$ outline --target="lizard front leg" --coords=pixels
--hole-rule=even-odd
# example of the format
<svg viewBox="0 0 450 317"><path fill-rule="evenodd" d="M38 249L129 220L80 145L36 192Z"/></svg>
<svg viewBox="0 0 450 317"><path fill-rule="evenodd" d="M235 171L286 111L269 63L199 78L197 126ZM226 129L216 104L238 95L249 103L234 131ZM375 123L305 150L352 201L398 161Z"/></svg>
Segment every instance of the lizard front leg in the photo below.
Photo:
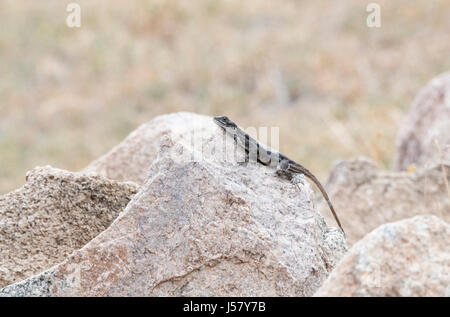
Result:
<svg viewBox="0 0 450 317"><path fill-rule="evenodd" d="M244 147L245 157L243 162L238 159L236 159L238 165L246 167L249 161L248 141L247 138L246 138ZM238 137L235 133L233 137L235 145L235 149L237 150L239 146L238 145ZM237 154L236 151L235 154Z"/></svg>

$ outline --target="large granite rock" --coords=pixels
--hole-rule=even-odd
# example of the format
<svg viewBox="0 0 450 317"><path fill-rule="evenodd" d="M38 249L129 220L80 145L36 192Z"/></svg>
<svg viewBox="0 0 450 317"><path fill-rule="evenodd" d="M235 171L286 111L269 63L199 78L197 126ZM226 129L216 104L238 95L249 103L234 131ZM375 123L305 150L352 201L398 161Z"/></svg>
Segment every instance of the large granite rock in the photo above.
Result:
<svg viewBox="0 0 450 317"><path fill-rule="evenodd" d="M369 234L353 246L334 270L315 296L450 296L450 225L436 216L428 215L423 215L392 223L384 224Z"/></svg>
<svg viewBox="0 0 450 317"><path fill-rule="evenodd" d="M435 164L441 162L441 156L446 163L450 165L450 73L445 73L431 81L418 95L414 101L410 112L400 129L397 144L396 156L394 162L394 169L399 170L405 170L412 164L420 166L427 164Z"/></svg>
<svg viewBox="0 0 450 317"><path fill-rule="evenodd" d="M97 176L91 176L69 172L49 167L38 167L27 173L27 181L23 187L0 197L0 287L16 282L49 268L65 259L71 252L80 248L101 232L106 229L124 208L139 188L137 184L116 182Z"/></svg>
<svg viewBox="0 0 450 317"><path fill-rule="evenodd" d="M339 216L347 236L347 243L351 245L382 224L399 220L417 215L432 213L450 222L450 196L445 183L445 176L450 184L450 165L444 165L445 174L439 164L431 168L418 168L414 173L379 171L370 159L362 158L339 162L333 169L326 185L329 194ZM318 208L329 224L333 224L335 220L329 215L327 203L321 202Z"/></svg>
<svg viewBox="0 0 450 317"><path fill-rule="evenodd" d="M140 128L107 156L94 164L109 177L135 180L144 183L142 190L136 195L112 225L79 250L74 252L63 262L40 274L2 289L0 294L4 296L278 296L310 296L316 291L346 251L344 238L338 229L327 227L323 219L313 208L311 185L305 182L295 186L288 181L277 176L267 167L251 162L245 167L235 163L234 143L207 117L188 114L179 114L157 118L156 122L166 130L158 132L153 122ZM146 164L147 160L153 162L147 173L135 171L127 174L122 164ZM137 158L127 156L127 148L134 149ZM180 129L194 137L180 136ZM199 133L189 134L192 129ZM153 148L154 152L142 148Z"/></svg>

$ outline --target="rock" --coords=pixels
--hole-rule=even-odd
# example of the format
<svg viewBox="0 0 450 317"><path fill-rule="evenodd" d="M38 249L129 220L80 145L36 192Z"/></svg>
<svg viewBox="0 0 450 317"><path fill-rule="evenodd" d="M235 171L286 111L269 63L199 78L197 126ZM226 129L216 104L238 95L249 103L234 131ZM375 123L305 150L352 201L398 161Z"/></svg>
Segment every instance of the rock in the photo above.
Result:
<svg viewBox="0 0 450 317"><path fill-rule="evenodd" d="M208 118L187 114L159 117L159 126L167 128L166 133L155 131L145 132L143 126L103 160L109 175L125 177L120 171L120 161L127 155L124 149L136 143L135 153L142 159L128 158L134 162L153 161L142 189L132 200L113 224L81 249L71 254L65 261L38 275L0 290L1 296L310 296L316 291L346 251L345 241L339 230L327 227L323 219L313 208L311 186L305 182L294 186L288 181L277 176L267 167L251 162L245 167L235 163L233 142ZM162 135L161 140L151 139L160 146L155 153L143 152L139 140L145 140L145 135ZM178 134L182 130L188 134L199 129L191 140ZM171 132L170 125L177 121ZM151 123L145 127L155 126Z"/></svg>
<svg viewBox="0 0 450 317"><path fill-rule="evenodd" d="M65 171L49 167L38 167L27 173L27 180L24 187L0 197L0 287L16 282L47 269L63 260L73 251L80 248L110 225L111 223L124 208L138 189L138 185L127 183L120 183L97 176L89 176Z"/></svg>
<svg viewBox="0 0 450 317"><path fill-rule="evenodd" d="M435 164L441 162L440 151L444 160L448 165L450 161L450 73L446 73L431 81L418 95L414 101L410 112L400 129L396 147L396 156L394 162L394 170L405 170L411 165L423 166L426 164ZM437 148L434 139L438 142L439 151Z"/></svg>
<svg viewBox="0 0 450 317"><path fill-rule="evenodd" d="M191 113L181 112L171 114L158 116L149 122L142 125L131 133L126 139L107 153L87 166L83 171L99 174L111 179L122 181L132 181L138 184L144 184L146 180L147 176L145 172L156 158L160 147L159 143L162 136L169 134L172 139L176 142L187 140L191 141L195 139L195 133L200 135L204 127L210 125L211 117Z"/></svg>
<svg viewBox="0 0 450 317"><path fill-rule="evenodd" d="M371 160L363 158L339 162L332 170L326 185L327 190L347 234L347 244L351 245L382 224L399 220L417 215L432 213L450 222L450 195L444 182L444 175L442 171L442 166L438 165L428 169L420 168L413 173L405 172L399 172L379 171ZM334 224L334 219L330 216L327 204L322 201L318 208L329 224ZM445 165L447 180L450 184L450 165Z"/></svg>
<svg viewBox="0 0 450 317"><path fill-rule="evenodd" d="M384 224L376 229L354 245L345 256L314 296L342 296L346 297L355 296L450 296L450 225L436 216L428 215L422 215L392 223Z"/></svg>

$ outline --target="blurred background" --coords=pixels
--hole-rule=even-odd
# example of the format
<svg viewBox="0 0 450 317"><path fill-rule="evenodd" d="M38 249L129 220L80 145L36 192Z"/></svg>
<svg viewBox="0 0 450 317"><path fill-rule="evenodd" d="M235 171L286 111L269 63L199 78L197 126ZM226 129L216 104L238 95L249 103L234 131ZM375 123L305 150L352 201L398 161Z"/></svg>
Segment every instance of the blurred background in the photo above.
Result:
<svg viewBox="0 0 450 317"><path fill-rule="evenodd" d="M189 111L209 115L228 115L242 126L280 126L280 151L308 167L324 182L335 160L362 155L372 157L381 169L390 168L397 130L417 92L433 77L450 69L450 0L345 1L323 0L306 1L230 0L73 1L81 6L81 28L68 28L66 7L71 1L51 0L30 1L0 0L0 194L22 186L26 171L38 165L49 165L74 171L82 168L117 144L139 125L162 113ZM381 5L381 28L369 28L366 23L368 2L375 2Z"/></svg>

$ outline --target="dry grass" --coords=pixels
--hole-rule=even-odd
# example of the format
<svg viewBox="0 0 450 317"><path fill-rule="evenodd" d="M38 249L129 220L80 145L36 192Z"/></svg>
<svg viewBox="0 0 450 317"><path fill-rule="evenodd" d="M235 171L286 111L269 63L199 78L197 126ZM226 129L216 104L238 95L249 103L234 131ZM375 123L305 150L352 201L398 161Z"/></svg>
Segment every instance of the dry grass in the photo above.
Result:
<svg viewBox="0 0 450 317"><path fill-rule="evenodd" d="M223 0L174 1L170 0L137 1L78 1L82 8L82 28L72 30L65 25L65 2L55 0L25 1L4 0L0 2L0 141L0 192L6 192L22 185L26 171L37 165L47 164L71 170L80 169L119 142L133 129L157 115L175 111L192 111L210 115L227 114L243 126L280 126L281 151L304 164L324 180L334 160L361 155L371 156L383 169L390 166L397 128L416 93L433 77L450 68L450 2L445 0L378 1L382 6L382 28L372 30L365 25L367 3L355 0L340 1L322 0L309 1Z"/></svg>

